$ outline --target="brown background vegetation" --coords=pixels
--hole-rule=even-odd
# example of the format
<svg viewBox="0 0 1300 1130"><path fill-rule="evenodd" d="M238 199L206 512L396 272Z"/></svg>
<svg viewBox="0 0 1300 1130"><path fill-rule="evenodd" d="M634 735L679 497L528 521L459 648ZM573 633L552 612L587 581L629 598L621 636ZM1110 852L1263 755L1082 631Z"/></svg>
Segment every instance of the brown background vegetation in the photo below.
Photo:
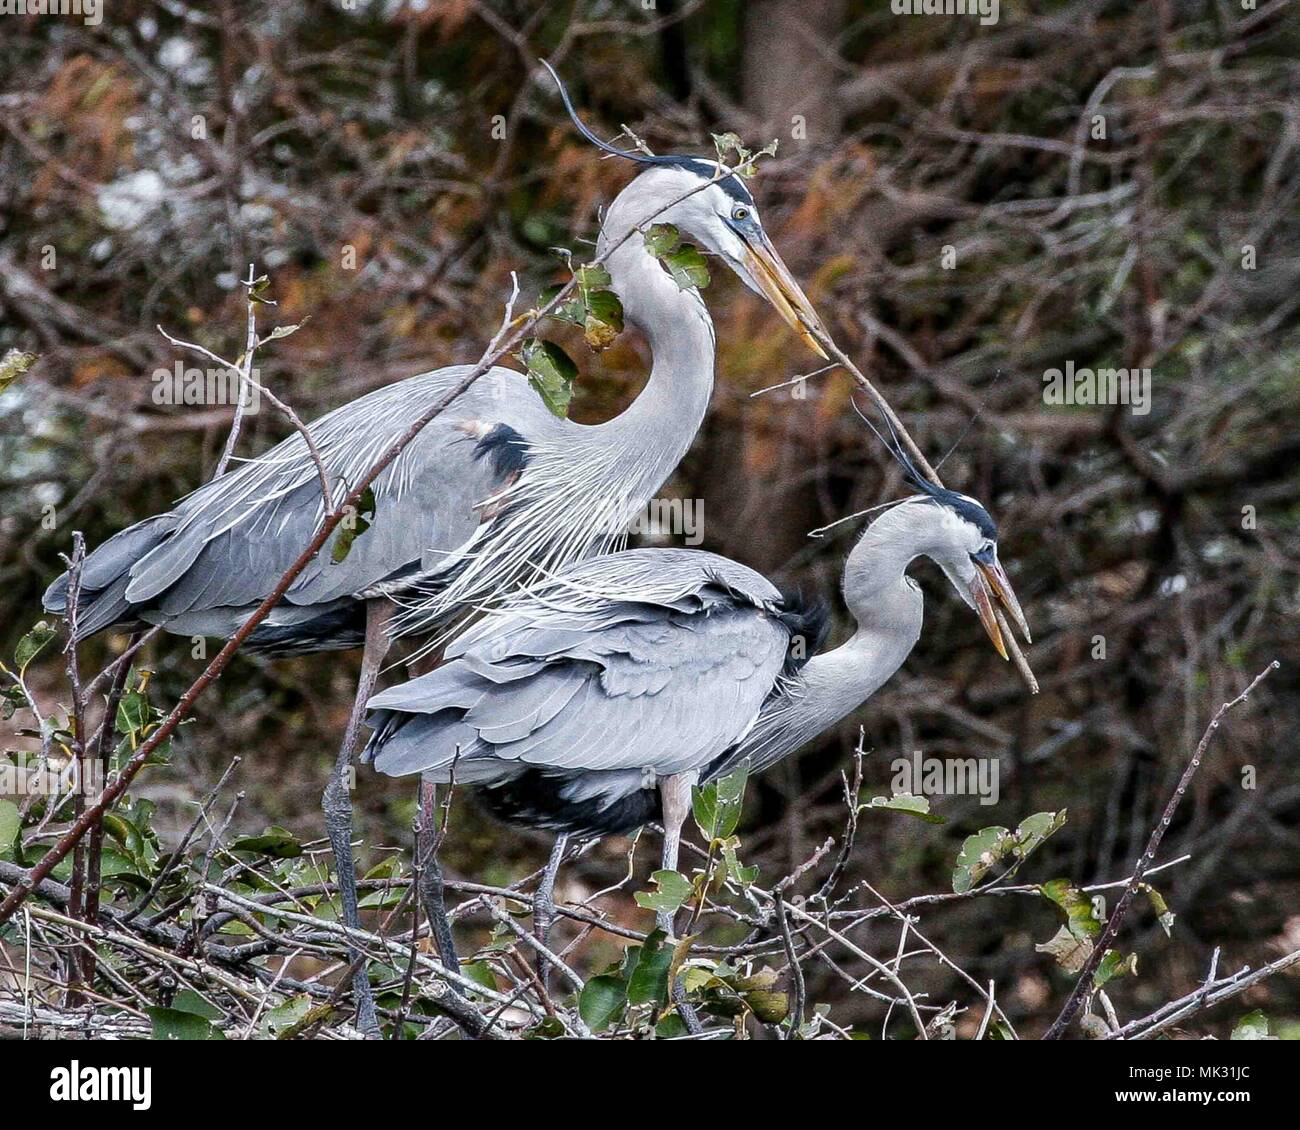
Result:
<svg viewBox="0 0 1300 1130"><path fill-rule="evenodd" d="M1036 635L1030 656L1044 689L1032 699L930 567L916 569L927 594L927 631L903 671L848 723L753 788L742 837L766 875L785 874L842 824L839 775L862 724L869 792L887 792L890 759L907 752L1000 758L1002 800L939 799L943 827L869 813L851 871L894 899L945 888L962 835L1046 809L1069 808L1069 822L1023 876L1092 882L1126 876L1210 712L1274 657L1284 666L1223 730L1163 850L1193 857L1158 880L1179 920L1168 940L1144 909L1130 917L1124 944L1142 953L1141 977L1114 990L1126 1017L1196 986L1216 945L1225 970L1269 960L1300 941L1297 613L1300 605L1300 242L1300 79L1294 4L1002 2L1000 21L892 15L886 0L551 2L449 0L414 6L115 0L102 26L7 16L0 53L0 345L38 352L41 363L0 402L0 619L7 646L39 616L39 596L77 528L90 543L167 506L210 474L230 421L225 409L156 409L147 375L177 359L155 325L233 354L243 336L239 276L251 260L270 273L276 322L311 321L262 357L262 379L308 418L380 384L480 354L517 270L527 296L558 276L551 245L582 249L629 169L596 159L531 75L543 54L565 75L586 118L607 137L624 122L659 151L711 152L710 130L781 145L753 185L767 228L844 347L884 390L933 459L961 440L943 468L947 483L983 499L1002 527L1001 549ZM898 474L855 417L841 375L814 377L807 399L748 394L810 368L801 346L734 280L716 271L706 296L718 329L718 384L709 421L667 493L704 500L706 547L831 597L854 530L811 542L806 531L900 493ZM172 766L145 779L174 828L238 752L243 828L274 821L317 836L319 793L347 711L354 656L238 661L187 726ZM1057 928L1051 907L1009 897L934 909L925 930L982 982L996 977L1026 1035L1048 1022L1067 984L1035 946ZM504 834L463 801L443 856L450 873L492 880L517 878L545 858L545 838ZM1073 363L1152 368L1153 411L1045 406L1043 371ZM577 418L603 419L634 395L649 358L631 335L599 358L584 355ZM413 790L361 771L356 797L370 845L407 844ZM1222 1034L1246 1005L1298 1022L1300 981L1289 974L1216 1014L1202 1029ZM164 696L178 694L200 669L185 640L163 640L151 655ZM605 885L627 845L611 842L569 869L567 894ZM808 988L846 1023L870 1013L831 978ZM246 455L283 436L283 421L263 412L242 443ZM129 223L113 226L113 194L156 189ZM1087 136L1093 113L1105 115L1106 140ZM108 657L121 640L101 638L87 653ZM41 528L43 504L56 506L57 529Z"/></svg>

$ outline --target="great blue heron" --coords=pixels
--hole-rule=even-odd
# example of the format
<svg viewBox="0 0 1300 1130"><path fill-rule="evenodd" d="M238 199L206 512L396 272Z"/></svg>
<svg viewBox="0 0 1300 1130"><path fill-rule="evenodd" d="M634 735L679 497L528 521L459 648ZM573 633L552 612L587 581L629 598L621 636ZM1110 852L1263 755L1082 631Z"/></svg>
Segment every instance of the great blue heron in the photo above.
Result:
<svg viewBox="0 0 1300 1130"><path fill-rule="evenodd" d="M442 626L460 610L493 600L521 581L619 545L629 520L657 491L687 451L703 419L713 386L715 340L712 323L697 289L681 289L635 231L656 223L672 223L730 267L809 340L819 321L808 300L765 234L754 200L741 179L712 160L627 153L599 140L581 123L561 85L565 105L584 136L645 169L613 199L596 244L628 322L643 331L654 357L648 383L626 412L597 426L555 417L518 371L494 367L426 427L376 480L371 525L340 562L324 551L297 578L278 607L249 637L248 649L274 656L365 646L356 700L323 804L348 926L358 925L347 775L363 712L393 634ZM271 591L319 526L325 513L316 467L304 438L297 434L192 493L170 510L115 534L86 558L81 569L78 637L119 625L156 625L185 636L229 637ZM308 426L331 483L355 483L405 428L461 381L472 367L454 366L414 376L347 403ZM390 626L391 602L415 593L419 614ZM67 574L44 594L48 611L66 613Z"/></svg>
<svg viewBox="0 0 1300 1130"><path fill-rule="evenodd" d="M509 821L561 834L538 895L544 916L551 914L550 887L567 837L626 832L658 817L664 826L662 866L673 871L693 785L716 778L742 762L763 770L826 730L871 696L901 665L921 636L922 592L906 571L918 556L934 560L978 616L999 653L1008 656L993 610L997 600L1028 638L1024 615L998 558L996 527L984 507L972 498L926 483L904 459L918 494L889 509L868 527L846 560L842 594L858 628L841 647L805 659L823 640L825 617L792 600L756 571L713 553L680 549L635 549L584 562L520 594L451 644L443 667L372 697L368 720L375 730L362 757L387 775L423 774L426 780L472 785L492 812ZM672 917L660 915L659 927L671 932Z"/></svg>

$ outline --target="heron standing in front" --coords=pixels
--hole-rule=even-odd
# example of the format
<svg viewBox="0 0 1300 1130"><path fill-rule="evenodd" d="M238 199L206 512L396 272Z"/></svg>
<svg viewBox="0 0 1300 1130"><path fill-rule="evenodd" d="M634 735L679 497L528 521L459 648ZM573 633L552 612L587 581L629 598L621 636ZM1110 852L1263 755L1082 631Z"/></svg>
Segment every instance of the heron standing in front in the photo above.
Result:
<svg viewBox="0 0 1300 1130"><path fill-rule="evenodd" d="M890 508L867 528L847 559L841 588L857 629L841 647L808 658L824 638L825 615L785 596L762 575L732 560L695 549L635 549L581 563L513 599L452 643L443 667L371 698L369 722L375 729L363 756L383 773L467 784L502 819L560 834L535 902L534 928L544 932L553 911L551 889L567 838L628 832L658 818L664 827L662 868L676 871L681 830L695 783L715 779L742 763L764 770L828 729L867 699L899 668L921 637L922 593L907 571L918 557L933 559L978 617L1000 655L1008 657L994 611L997 601L1029 640L1029 628L998 556L996 525L979 501L927 483L896 449L918 493ZM660 914L658 925L671 935L673 916Z"/></svg>

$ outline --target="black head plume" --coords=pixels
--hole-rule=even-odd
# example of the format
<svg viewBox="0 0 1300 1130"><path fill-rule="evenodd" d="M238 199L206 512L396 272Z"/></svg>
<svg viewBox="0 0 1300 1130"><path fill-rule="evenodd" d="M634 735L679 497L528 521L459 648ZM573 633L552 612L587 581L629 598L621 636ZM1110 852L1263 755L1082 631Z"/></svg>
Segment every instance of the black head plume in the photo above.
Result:
<svg viewBox="0 0 1300 1130"><path fill-rule="evenodd" d="M863 413L854 398L853 406L859 417L869 428L903 470L904 478L908 485L934 498L945 490L931 482L921 473L910 456L904 448L888 416L882 417L889 434L888 439L884 436L867 415Z"/></svg>
<svg viewBox="0 0 1300 1130"><path fill-rule="evenodd" d="M539 59L540 64L545 67L555 82L567 113L576 128L583 137L603 152L629 160L641 165L671 167L687 170L707 180L716 179L718 172L717 167L707 161L695 157L668 155L653 155L634 150L621 149L601 139L578 116L567 91L557 72L545 59ZM739 177L733 173L717 180L718 186L737 201L751 207L754 203L752 196Z"/></svg>
<svg viewBox="0 0 1300 1130"><path fill-rule="evenodd" d="M997 528L991 517L979 502L967 496L935 484L923 475L905 449L888 417L883 417L890 437L885 438L853 400L853 405L859 416L868 426L903 470L905 482L937 503L950 509L977 528L987 538L997 541Z"/></svg>

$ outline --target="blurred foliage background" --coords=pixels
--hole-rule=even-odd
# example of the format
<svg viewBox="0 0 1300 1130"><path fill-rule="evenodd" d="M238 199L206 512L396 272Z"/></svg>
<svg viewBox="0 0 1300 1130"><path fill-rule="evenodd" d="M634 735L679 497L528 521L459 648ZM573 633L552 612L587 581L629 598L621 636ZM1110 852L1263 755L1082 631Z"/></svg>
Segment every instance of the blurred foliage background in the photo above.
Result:
<svg viewBox="0 0 1300 1130"><path fill-rule="evenodd" d="M657 150L711 154L710 131L781 143L753 185L768 230L842 344L887 394L933 459L945 454L946 482L983 500L1002 526L1002 552L1036 635L1030 655L1043 689L1031 699L933 568L915 570L927 594L927 631L902 672L837 733L752 786L741 834L768 877L787 873L843 825L840 774L863 726L868 794L888 792L891 759L911 752L999 759L1001 799L937 798L944 826L868 812L850 872L893 899L946 888L962 836L1042 810L1069 809L1069 820L1020 877L1094 882L1126 876L1212 710L1275 657L1284 665L1226 725L1165 843L1163 858L1192 855L1157 881L1179 919L1169 939L1145 910L1131 915L1124 944L1141 952L1140 975L1112 992L1126 1018L1197 986L1217 945L1221 970L1260 964L1300 945L1300 697L1295 664L1300 593L1300 65L1294 3L1002 1L999 19L894 15L887 0L460 0L256 3L113 0L98 27L70 18L5 16L0 54L0 342L41 358L0 400L0 624L6 651L30 624L76 528L91 544L167 506L210 474L230 424L228 408L157 408L149 374L178 360L156 325L233 356L243 337L242 275L251 261L270 274L275 322L309 322L261 356L262 378L307 419L379 385L477 355L496 327L515 270L528 297L561 276L551 246L586 251L599 210L631 175L577 139L534 62L544 55L564 74L587 120L606 137L625 123ZM706 296L718 329L718 385L707 425L665 494L704 500L704 546L831 598L857 522L815 541L807 531L901 493L898 474L852 412L849 382L834 372L809 379L806 396L750 394L814 367L766 307L717 270ZM166 829L186 826L194 804L239 753L240 830L275 822L318 838L318 798L351 701L355 655L268 662L242 658L203 700L170 765L141 779ZM934 908L925 932L983 982L996 977L1007 1013L1030 1035L1052 1018L1068 982L1035 947L1057 928L1050 905L1003 897ZM499 882L523 876L546 858L546 837L505 833L460 797L443 857L450 874ZM1152 411L1044 404L1043 374L1067 363L1152 369ZM629 402L650 363L631 333L597 359L570 343L584 370L574 416L598 421ZM409 844L415 789L359 771L356 798L369 863ZM1300 1025L1300 981L1292 970L1211 1017L1202 1029L1223 1035L1247 1005ZM559 895L577 898L619 877L627 841L611 841L564 870ZM201 668L186 639L163 639L150 656L160 697L172 702ZM848 1024L879 1008L828 974L808 990ZM240 443L246 456L284 436L283 420L263 411ZM110 634L86 648L85 667L123 646ZM953 986L936 966L926 987L940 1000ZM884 922L861 939L893 953ZM59 662L34 682L57 698ZM648 918L621 894L629 922ZM836 642L849 629L836 600Z"/></svg>

